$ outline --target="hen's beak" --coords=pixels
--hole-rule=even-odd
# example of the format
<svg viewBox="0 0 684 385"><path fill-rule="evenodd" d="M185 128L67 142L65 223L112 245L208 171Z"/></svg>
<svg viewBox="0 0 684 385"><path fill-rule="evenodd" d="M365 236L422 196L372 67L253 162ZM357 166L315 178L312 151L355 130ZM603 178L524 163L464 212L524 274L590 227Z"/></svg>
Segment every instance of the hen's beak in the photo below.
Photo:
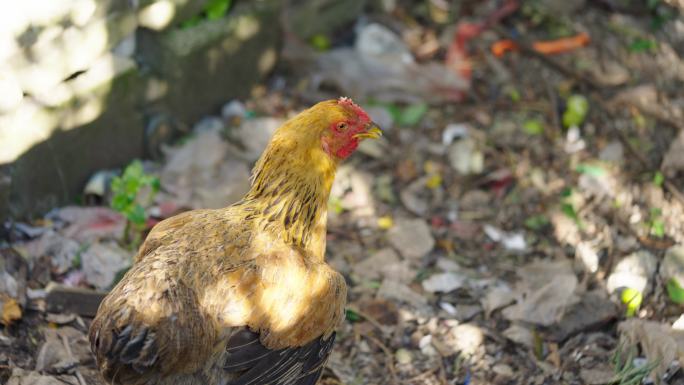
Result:
<svg viewBox="0 0 684 385"><path fill-rule="evenodd" d="M382 136L382 132L378 125L374 122L370 122L366 127L366 131L358 133L353 136L354 138L359 139L376 139Z"/></svg>

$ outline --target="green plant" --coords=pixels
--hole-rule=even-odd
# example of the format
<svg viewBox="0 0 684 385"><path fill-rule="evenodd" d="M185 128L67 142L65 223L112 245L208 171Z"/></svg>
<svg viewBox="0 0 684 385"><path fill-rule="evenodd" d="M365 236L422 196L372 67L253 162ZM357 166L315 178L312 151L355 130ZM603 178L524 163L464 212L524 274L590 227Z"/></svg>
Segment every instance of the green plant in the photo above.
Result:
<svg viewBox="0 0 684 385"><path fill-rule="evenodd" d="M142 233L148 216L144 207L153 201L154 197L159 190L160 186L159 178L145 173L142 164L138 159L127 166L122 175L113 179L111 185L113 196L111 203L111 207L116 211L121 213L126 219L126 225L123 236L123 241L134 248L140 243ZM147 196L143 198L142 193L147 190ZM141 203L142 199L146 202Z"/></svg>
<svg viewBox="0 0 684 385"><path fill-rule="evenodd" d="M663 238L665 234L665 226L664 222L662 218L662 210L659 208L652 208L649 214L649 218L646 224L648 227L650 234L658 238Z"/></svg>
<svg viewBox="0 0 684 385"><path fill-rule="evenodd" d="M636 356L636 347L631 347L627 348L627 352L625 356L624 346L621 344L617 348L612 358L613 367L615 374L610 384L627 385L636 385L641 384L654 368L658 365L658 361L647 362L646 364L638 366L634 365L634 359Z"/></svg>

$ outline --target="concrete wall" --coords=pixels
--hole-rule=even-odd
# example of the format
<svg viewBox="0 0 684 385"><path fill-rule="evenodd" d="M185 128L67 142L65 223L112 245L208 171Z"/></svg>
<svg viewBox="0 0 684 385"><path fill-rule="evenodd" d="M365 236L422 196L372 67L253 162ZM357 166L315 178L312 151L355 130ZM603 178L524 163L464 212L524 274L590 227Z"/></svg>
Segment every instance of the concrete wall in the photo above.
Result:
<svg viewBox="0 0 684 385"><path fill-rule="evenodd" d="M134 158L146 155L146 124L156 116L162 115L179 126L190 124L205 114L216 110L229 99L248 95L252 85L264 77L275 65L280 34L278 19L280 2L276 0L237 1L225 18L204 22L189 28L180 28L179 24L201 11L205 0L25 0L5 9L0 17L0 219L36 217L52 207L75 201L90 175L96 170L124 165Z"/></svg>
<svg viewBox="0 0 684 385"><path fill-rule="evenodd" d="M253 85L264 77L275 65L281 41L281 21L305 42L313 35L351 26L364 7L366 0L287 0L288 7L280 0L234 0L228 15L218 20L204 21L190 28L181 28L182 23L200 12L208 0L21 0L0 11L0 224L7 218L24 219L38 216L54 207L73 202L78 198L87 179L97 170L124 166L133 158L154 155L159 143L173 138L175 128L189 126L204 115L217 111L228 99L248 96Z"/></svg>

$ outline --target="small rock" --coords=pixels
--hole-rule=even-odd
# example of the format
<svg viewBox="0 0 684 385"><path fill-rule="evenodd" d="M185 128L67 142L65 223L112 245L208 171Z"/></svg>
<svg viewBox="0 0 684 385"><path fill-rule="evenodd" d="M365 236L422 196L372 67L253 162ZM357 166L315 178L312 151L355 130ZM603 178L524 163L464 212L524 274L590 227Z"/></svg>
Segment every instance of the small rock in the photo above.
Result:
<svg viewBox="0 0 684 385"><path fill-rule="evenodd" d="M650 291L652 278L655 273L657 265L657 259L649 251L643 250L631 254L619 261L610 275L607 280L607 288L610 293L614 293L620 289L627 288L635 289L644 294Z"/></svg>
<svg viewBox="0 0 684 385"><path fill-rule="evenodd" d="M410 351L406 349L402 348L399 348L395 353L395 357L397 361L398 364L403 365L411 363L412 359L412 355Z"/></svg>
<svg viewBox="0 0 684 385"><path fill-rule="evenodd" d="M463 286L467 278L452 272L448 272L446 273L441 273L435 274L424 280L422 283L424 290L434 293L435 292L440 292L447 293Z"/></svg>
<svg viewBox="0 0 684 385"><path fill-rule="evenodd" d="M563 341L576 334L588 330L593 330L617 318L618 314L618 307L601 291L598 290L584 294L580 301L567 309L561 319L557 324L550 327L550 334L549 338L554 341Z"/></svg>
<svg viewBox="0 0 684 385"><path fill-rule="evenodd" d="M424 309L428 306L427 300L423 296L416 292L406 285L391 279L384 279L378 291L377 296L402 302L408 303L418 309Z"/></svg>
<svg viewBox="0 0 684 385"><path fill-rule="evenodd" d="M130 266L132 255L127 251L123 249L113 242L97 243L92 245L85 251L81 254L83 270L85 274L86 281L99 289L106 289L111 285L117 273Z"/></svg>
<svg viewBox="0 0 684 385"><path fill-rule="evenodd" d="M660 267L659 273L663 280L663 282L667 282L671 279L675 279L679 286L680 287L684 287L684 245L676 245L669 248L666 252Z"/></svg>
<svg viewBox="0 0 684 385"><path fill-rule="evenodd" d="M482 228L489 238L496 242L500 242L504 247L505 249L513 251L525 251L527 248L526 242L524 236L522 232L510 233L505 232L493 226L487 224Z"/></svg>
<svg viewBox="0 0 684 385"><path fill-rule="evenodd" d="M512 341L526 347L533 348L535 344L535 340L533 332L530 329L517 324L513 324L507 329L502 332L503 336Z"/></svg>
<svg viewBox="0 0 684 385"><path fill-rule="evenodd" d="M247 110L243 103L238 100L232 100L224 105L221 110L221 114L224 119L228 121L238 118L238 119L242 119L246 116Z"/></svg>
<svg viewBox="0 0 684 385"><path fill-rule="evenodd" d="M420 259L433 249L435 241L427 224L421 219L414 219L410 220L401 220L392 228L387 233L389 241L395 249L397 249L401 255L408 259Z"/></svg>
<svg viewBox="0 0 684 385"><path fill-rule="evenodd" d="M480 327L473 324L460 324L451 328L447 334L444 342L452 351L452 353L460 353L466 356L471 356L481 347L484 341L484 334Z"/></svg>
<svg viewBox="0 0 684 385"><path fill-rule="evenodd" d="M401 261L398 254L392 248L384 248L375 253L370 257L355 264L352 269L354 273L360 277L367 279L393 278L401 282L408 283L413 278L414 274L411 270L407 261Z"/></svg>
<svg viewBox="0 0 684 385"><path fill-rule="evenodd" d="M600 151L599 158L604 161L611 162L618 164L620 164L623 162L624 154L624 150L621 142L617 141L613 141L609 143Z"/></svg>
<svg viewBox="0 0 684 385"><path fill-rule="evenodd" d="M456 312L454 315L456 320L460 322L465 322L469 321L473 318L478 314L482 312L482 307L475 305L464 305L462 304L455 307Z"/></svg>
<svg viewBox="0 0 684 385"><path fill-rule="evenodd" d="M521 279L516 285L516 292L521 298L516 304L504 309L502 313L506 319L527 322L544 326L549 326L559 321L568 307L572 306L579 299L575 293L578 281L569 262L565 260L559 261L542 261L530 263L517 271Z"/></svg>
<svg viewBox="0 0 684 385"><path fill-rule="evenodd" d="M513 291L506 285L497 285L490 288L486 295L481 299L481 303L483 308L485 312L485 316L488 317L490 316L492 312L505 306L509 305L515 301L515 295Z"/></svg>
<svg viewBox="0 0 684 385"><path fill-rule="evenodd" d="M630 77L627 69L615 61L609 60L600 65L591 66L590 70L594 77L600 80L601 83L607 86L616 86L621 85L628 81Z"/></svg>
<svg viewBox="0 0 684 385"><path fill-rule="evenodd" d="M427 181L429 180L429 176L425 176L415 180L400 192L400 200L408 210L417 215L422 216L426 215L429 209L429 204L428 200L429 194L429 190L426 186Z"/></svg>
<svg viewBox="0 0 684 385"><path fill-rule="evenodd" d="M514 376L514 372L512 368L509 365L505 364L497 364L492 367L492 371L497 374L503 377L510 378Z"/></svg>
<svg viewBox="0 0 684 385"><path fill-rule="evenodd" d="M580 262L582 266L587 272L594 273L598 271L599 258L598 255L591 245L587 242L580 242L577 246L575 252L575 258Z"/></svg>
<svg viewBox="0 0 684 385"><path fill-rule="evenodd" d="M462 175L478 174L482 172L484 168L484 156L482 152L477 149L477 144L473 138L465 138L451 144L448 149L448 157L451 167Z"/></svg>

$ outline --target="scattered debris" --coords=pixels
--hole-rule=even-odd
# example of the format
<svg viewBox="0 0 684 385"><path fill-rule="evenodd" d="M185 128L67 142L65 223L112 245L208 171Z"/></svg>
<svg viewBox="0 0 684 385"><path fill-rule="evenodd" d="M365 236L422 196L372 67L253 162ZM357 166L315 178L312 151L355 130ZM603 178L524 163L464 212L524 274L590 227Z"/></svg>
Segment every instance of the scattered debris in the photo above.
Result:
<svg viewBox="0 0 684 385"><path fill-rule="evenodd" d="M93 244L81 254L81 259L86 281L98 289L104 290L111 286L117 274L131 265L132 261L132 257L131 253L119 247L116 243L110 242L101 242Z"/></svg>
<svg viewBox="0 0 684 385"><path fill-rule="evenodd" d="M487 224L482 228L489 238L496 242L500 242L507 250L523 252L527 250L527 245L523 233L519 232L515 233L507 233L500 230L490 225Z"/></svg>
<svg viewBox="0 0 684 385"><path fill-rule="evenodd" d="M388 240L392 245L401 255L410 260L418 259L423 257L434 248L435 241L425 221L421 219L413 219L411 220L403 220L397 221L396 225L387 231Z"/></svg>
<svg viewBox="0 0 684 385"><path fill-rule="evenodd" d="M425 290L429 292L444 292L446 293L459 288L463 286L466 280L466 277L456 274L452 272L443 273L435 274L431 276L427 279L422 282L422 285Z"/></svg>
<svg viewBox="0 0 684 385"><path fill-rule="evenodd" d="M514 289L521 295L516 304L504 309L502 313L509 320L523 321L542 326L550 326L560 321L568 308L580 300L575 292L578 281L568 261L553 262L537 261L522 268L517 272L521 279Z"/></svg>
<svg viewBox="0 0 684 385"><path fill-rule="evenodd" d="M606 286L609 292L614 293L620 289L631 288L643 294L649 293L651 289L651 283L657 267L657 261L654 255L645 250L642 250L631 254L625 257L618 262L609 277L608 275Z"/></svg>

